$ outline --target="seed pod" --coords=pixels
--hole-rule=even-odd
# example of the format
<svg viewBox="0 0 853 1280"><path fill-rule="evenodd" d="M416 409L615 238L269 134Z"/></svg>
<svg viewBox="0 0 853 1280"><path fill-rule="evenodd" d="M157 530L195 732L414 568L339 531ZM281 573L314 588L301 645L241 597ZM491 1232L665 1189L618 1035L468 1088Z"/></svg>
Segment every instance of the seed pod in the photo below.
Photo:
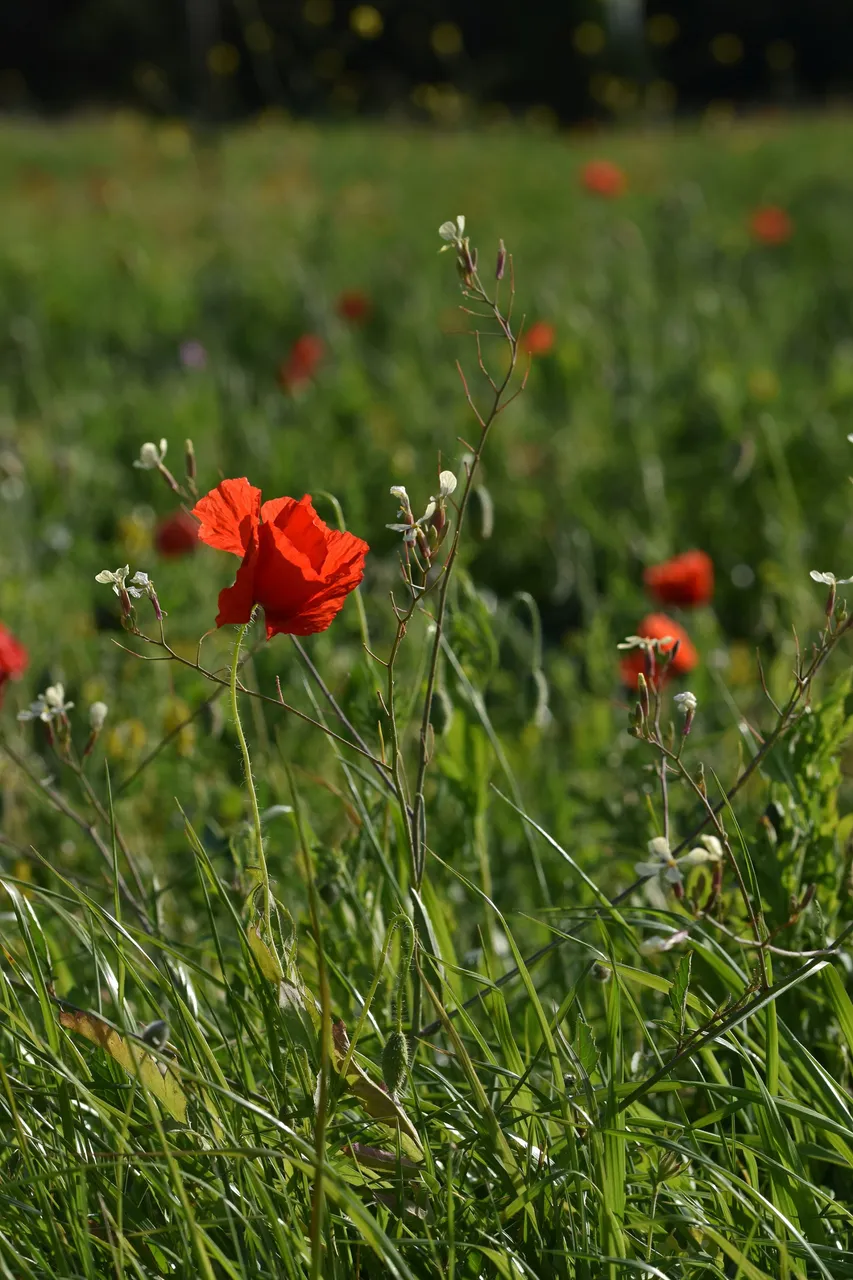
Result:
<svg viewBox="0 0 853 1280"><path fill-rule="evenodd" d="M502 238L499 242L499 248L497 258L495 276L497 281L502 280L505 270L507 256L507 252Z"/></svg>
<svg viewBox="0 0 853 1280"><path fill-rule="evenodd" d="M405 1083L409 1064L409 1053L407 1040L403 1032L398 1028L389 1035L384 1047L382 1057L382 1066L383 1078L387 1088L392 1097L396 1098Z"/></svg>

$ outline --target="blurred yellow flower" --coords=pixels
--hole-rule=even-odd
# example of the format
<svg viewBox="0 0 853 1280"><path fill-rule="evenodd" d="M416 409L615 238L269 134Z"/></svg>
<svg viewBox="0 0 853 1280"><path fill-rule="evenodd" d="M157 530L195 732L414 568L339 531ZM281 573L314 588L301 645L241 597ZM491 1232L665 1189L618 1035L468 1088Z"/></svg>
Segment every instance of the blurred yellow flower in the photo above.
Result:
<svg viewBox="0 0 853 1280"><path fill-rule="evenodd" d="M178 730L176 738L173 745L178 755L185 758L191 755L194 749L196 741L196 728L195 723L186 723L193 712L188 703L177 697L171 697L166 704L162 719L162 733L166 736Z"/></svg>
<svg viewBox="0 0 853 1280"><path fill-rule="evenodd" d="M145 726L139 719L129 719L118 723L109 729L105 736L104 741L105 752L109 758L126 761L132 759L141 754L147 744L147 732Z"/></svg>
<svg viewBox="0 0 853 1280"><path fill-rule="evenodd" d="M124 554L128 560L139 559L152 550L153 514L146 508L136 508L118 521L118 533Z"/></svg>
<svg viewBox="0 0 853 1280"><path fill-rule="evenodd" d="M756 368L749 373L748 387L751 398L761 403L765 403L775 400L779 393L779 382L777 376L773 370L768 368Z"/></svg>

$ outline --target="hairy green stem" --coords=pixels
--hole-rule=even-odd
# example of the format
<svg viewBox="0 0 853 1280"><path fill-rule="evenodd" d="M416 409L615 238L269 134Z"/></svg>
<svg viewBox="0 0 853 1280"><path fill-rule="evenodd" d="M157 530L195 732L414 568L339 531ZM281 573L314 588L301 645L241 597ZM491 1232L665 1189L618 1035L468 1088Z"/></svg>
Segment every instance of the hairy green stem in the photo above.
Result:
<svg viewBox="0 0 853 1280"><path fill-rule="evenodd" d="M241 645L249 623L239 627L233 652L230 679L230 694L232 715L243 759L246 783L249 793L258 859L263 891L263 914L265 929L265 939L268 944L272 943L271 922L271 894L269 876L263 844L263 838L260 812L252 773L250 756L239 713L237 690L237 677Z"/></svg>

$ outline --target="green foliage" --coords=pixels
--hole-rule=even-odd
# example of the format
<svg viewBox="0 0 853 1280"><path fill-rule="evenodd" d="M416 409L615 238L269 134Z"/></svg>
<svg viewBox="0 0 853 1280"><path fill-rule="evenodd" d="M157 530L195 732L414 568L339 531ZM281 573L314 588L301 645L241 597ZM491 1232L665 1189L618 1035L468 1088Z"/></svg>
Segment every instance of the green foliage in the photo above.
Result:
<svg viewBox="0 0 853 1280"><path fill-rule="evenodd" d="M0 166L11 181L1 251L0 618L32 651L24 683L3 690L0 846L0 1271L8 1276L437 1277L853 1277L853 1010L846 988L852 826L845 754L853 723L845 618L828 626L807 568L837 563L853 417L846 128L831 120L702 135L607 139L631 169L631 193L618 203L591 204L574 179L588 144L506 134L437 137L365 130L247 129L182 160L158 130L123 119L49 132L4 126ZM329 631L297 645L246 638L239 703L259 805L254 819L226 682L234 636L208 630L234 565L204 549L184 559L158 555L151 533L176 502L158 474L131 468L143 442L167 435L177 475L184 437L194 438L200 488L245 472L269 497L305 491L372 544L365 586ZM479 395L476 348L459 319L452 257L437 258L435 227L463 207L483 260L501 235L515 254L516 312L555 323L555 352L534 360L525 392L495 423L466 521L425 722L437 597L412 614L391 678L383 665L396 630L387 595L404 602L390 485L405 483L419 512L436 486L437 457L459 477L475 427L453 361ZM615 646L648 608L642 565L696 544L712 553L719 583L713 606L681 614L700 653L691 733L664 689L658 747L630 735ZM116 598L93 577L128 562L155 578L176 660L117 627ZM424 880L412 875L411 792L401 801L387 767L397 749L410 781L424 752ZM287 395L275 379L292 339L320 331L328 352L313 382ZM14 712L60 680L66 688L71 749ZM748 209L771 197L791 207L795 238L773 250L747 240ZM366 288L374 307L365 328L349 327L334 310L339 291ZM665 831L676 863L636 885L631 868ZM796 686L791 621L819 667ZM205 343L207 368L181 368L177 345L190 337ZM259 882L259 832L274 899L267 922ZM88 706L97 699L110 711L89 751ZM698 842L701 831L727 843L720 863Z"/></svg>

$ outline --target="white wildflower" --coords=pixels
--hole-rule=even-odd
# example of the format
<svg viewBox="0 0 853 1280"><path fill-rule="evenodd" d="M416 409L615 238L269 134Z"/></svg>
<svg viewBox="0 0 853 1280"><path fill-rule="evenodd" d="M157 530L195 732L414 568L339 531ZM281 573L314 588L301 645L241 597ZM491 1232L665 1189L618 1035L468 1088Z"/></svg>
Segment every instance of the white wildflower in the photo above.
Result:
<svg viewBox="0 0 853 1280"><path fill-rule="evenodd" d="M850 584L853 580L853 577L844 578L838 579L832 572L819 572L811 569L810 576L814 581L833 587Z"/></svg>
<svg viewBox="0 0 853 1280"><path fill-rule="evenodd" d="M129 586L126 581L130 566L126 565L114 571L102 570L95 577L95 582L111 585L115 594L121 597L122 593L138 598L145 594L149 585L148 576L138 571L134 575Z"/></svg>
<svg viewBox="0 0 853 1280"><path fill-rule="evenodd" d="M673 700L681 713L685 715L691 714L695 712L698 705L698 701L695 695L689 691L684 691L674 696Z"/></svg>
<svg viewBox="0 0 853 1280"><path fill-rule="evenodd" d="M664 837L655 837L648 842L648 851L651 856L649 860L636 863L634 868L636 875L648 878L661 878L671 884L681 884L682 878L677 861L672 855L668 840Z"/></svg>
<svg viewBox="0 0 853 1280"><path fill-rule="evenodd" d="M64 687L60 682L55 685L50 686L31 704L29 709L19 713L17 717L18 721L29 721L38 719L46 723L64 716L75 705L71 702L66 702Z"/></svg>

